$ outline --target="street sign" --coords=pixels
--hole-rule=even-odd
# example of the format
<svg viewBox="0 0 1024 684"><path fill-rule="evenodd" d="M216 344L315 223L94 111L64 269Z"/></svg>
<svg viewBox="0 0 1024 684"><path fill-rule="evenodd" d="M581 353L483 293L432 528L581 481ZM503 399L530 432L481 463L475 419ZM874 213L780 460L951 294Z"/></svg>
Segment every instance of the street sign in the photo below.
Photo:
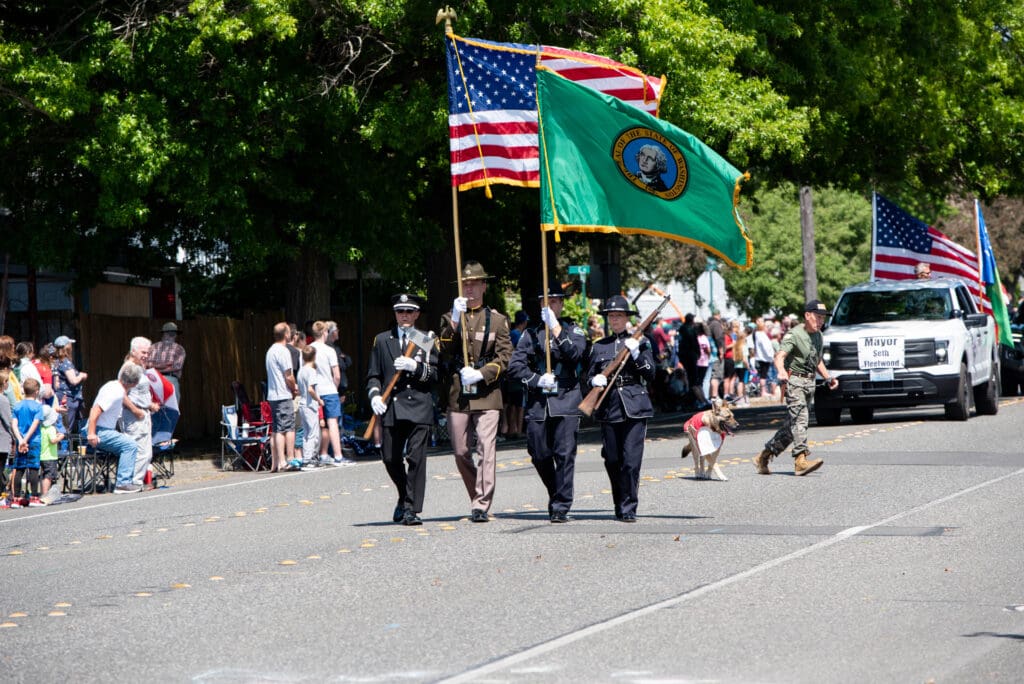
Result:
<svg viewBox="0 0 1024 684"><path fill-rule="evenodd" d="M576 274L585 276L590 274L590 265L572 265L568 267L568 274Z"/></svg>

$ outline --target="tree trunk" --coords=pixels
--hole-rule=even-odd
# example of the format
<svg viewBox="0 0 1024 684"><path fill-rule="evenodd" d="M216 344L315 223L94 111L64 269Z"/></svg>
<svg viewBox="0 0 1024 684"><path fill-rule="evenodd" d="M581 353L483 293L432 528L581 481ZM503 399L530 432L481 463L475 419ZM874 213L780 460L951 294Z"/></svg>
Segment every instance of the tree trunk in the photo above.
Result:
<svg viewBox="0 0 1024 684"><path fill-rule="evenodd" d="M294 261L290 270L290 276L287 280L286 313L288 320L302 327L306 321L330 318L330 292L333 275L329 259L312 245L305 245Z"/></svg>

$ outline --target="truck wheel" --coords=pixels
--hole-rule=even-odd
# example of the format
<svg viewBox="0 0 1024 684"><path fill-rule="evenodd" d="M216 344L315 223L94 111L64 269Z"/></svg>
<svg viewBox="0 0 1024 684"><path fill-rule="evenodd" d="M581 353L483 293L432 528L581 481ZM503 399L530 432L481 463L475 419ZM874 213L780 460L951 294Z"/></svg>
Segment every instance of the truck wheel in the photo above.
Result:
<svg viewBox="0 0 1024 684"><path fill-rule="evenodd" d="M945 405L945 417L950 420L963 421L968 420L970 408L969 386L966 365L961 363L956 399L954 403Z"/></svg>
<svg viewBox="0 0 1024 684"><path fill-rule="evenodd" d="M997 415L999 407L999 398L1001 394L1001 375L996 363L993 363L990 378L985 384L975 388L975 404L978 415Z"/></svg>
<svg viewBox="0 0 1024 684"><path fill-rule="evenodd" d="M870 407L859 407L855 408L851 408L850 411L851 417L853 422L859 424L870 423L873 418L874 409Z"/></svg>
<svg viewBox="0 0 1024 684"><path fill-rule="evenodd" d="M815 406L815 412L816 424L819 426L833 426L840 424L842 408L828 408Z"/></svg>

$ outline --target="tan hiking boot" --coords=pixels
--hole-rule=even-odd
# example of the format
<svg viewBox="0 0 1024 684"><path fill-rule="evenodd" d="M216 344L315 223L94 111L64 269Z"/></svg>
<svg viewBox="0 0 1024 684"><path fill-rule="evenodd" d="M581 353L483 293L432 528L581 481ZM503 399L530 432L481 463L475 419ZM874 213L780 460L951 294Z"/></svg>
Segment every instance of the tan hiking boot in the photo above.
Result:
<svg viewBox="0 0 1024 684"><path fill-rule="evenodd" d="M796 475L802 476L812 472L820 468L823 464L823 460L819 459L806 460L806 453L801 453L794 459L794 470Z"/></svg>
<svg viewBox="0 0 1024 684"><path fill-rule="evenodd" d="M753 462L758 474L765 475L771 474L768 465L774 455L769 450L763 449L758 455L754 457Z"/></svg>

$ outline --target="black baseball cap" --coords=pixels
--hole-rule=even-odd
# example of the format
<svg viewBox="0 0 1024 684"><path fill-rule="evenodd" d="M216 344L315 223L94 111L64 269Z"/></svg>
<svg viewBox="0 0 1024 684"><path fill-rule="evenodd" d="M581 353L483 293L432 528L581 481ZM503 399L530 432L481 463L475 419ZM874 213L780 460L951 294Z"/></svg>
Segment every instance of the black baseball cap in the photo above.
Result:
<svg viewBox="0 0 1024 684"><path fill-rule="evenodd" d="M816 313L828 317L832 316L830 310L821 302L817 299L811 299L805 305L804 312Z"/></svg>

